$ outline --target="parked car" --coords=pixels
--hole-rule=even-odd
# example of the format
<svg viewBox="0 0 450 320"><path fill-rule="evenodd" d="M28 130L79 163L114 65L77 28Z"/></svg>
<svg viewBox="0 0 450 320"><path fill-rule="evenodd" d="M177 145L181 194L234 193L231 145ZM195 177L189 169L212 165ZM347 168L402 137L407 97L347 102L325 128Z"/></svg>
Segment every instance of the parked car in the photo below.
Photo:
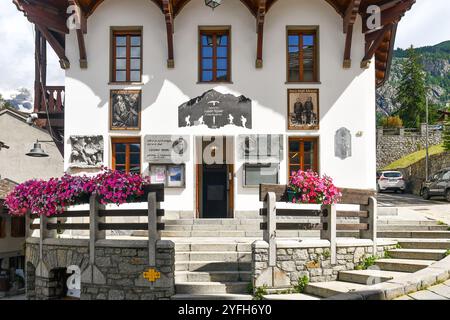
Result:
<svg viewBox="0 0 450 320"><path fill-rule="evenodd" d="M450 168L446 168L433 175L430 180L422 184L421 193L422 197L427 200L434 196L444 196L449 203L450 201Z"/></svg>
<svg viewBox="0 0 450 320"><path fill-rule="evenodd" d="M391 191L404 193L406 189L406 184L402 173L398 171L383 171L377 173L377 190L380 194L385 191Z"/></svg>

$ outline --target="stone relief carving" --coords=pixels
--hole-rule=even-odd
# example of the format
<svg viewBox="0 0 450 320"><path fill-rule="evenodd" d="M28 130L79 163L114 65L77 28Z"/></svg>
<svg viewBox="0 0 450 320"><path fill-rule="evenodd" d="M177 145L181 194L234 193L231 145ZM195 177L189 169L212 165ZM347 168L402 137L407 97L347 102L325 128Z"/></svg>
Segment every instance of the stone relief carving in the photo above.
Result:
<svg viewBox="0 0 450 320"><path fill-rule="evenodd" d="M343 160L352 156L352 141L351 133L348 129L344 128L340 128L340 129L336 131L335 138L335 156Z"/></svg>
<svg viewBox="0 0 450 320"><path fill-rule="evenodd" d="M70 137L72 148L70 160L70 166L73 168L97 168L103 166L104 143L103 136L72 136Z"/></svg>

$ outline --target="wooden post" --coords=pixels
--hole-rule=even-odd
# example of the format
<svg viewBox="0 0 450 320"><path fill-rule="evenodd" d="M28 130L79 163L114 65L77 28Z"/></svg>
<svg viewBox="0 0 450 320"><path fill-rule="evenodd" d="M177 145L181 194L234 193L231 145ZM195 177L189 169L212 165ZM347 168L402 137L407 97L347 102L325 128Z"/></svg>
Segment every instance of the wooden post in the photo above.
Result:
<svg viewBox="0 0 450 320"><path fill-rule="evenodd" d="M160 241L160 234L157 229L158 218L157 215L157 209L159 209L159 204L157 201L157 197L155 192L148 193L148 243L149 265L151 267L156 267L156 244L159 239Z"/></svg>
<svg viewBox="0 0 450 320"><path fill-rule="evenodd" d="M336 215L336 205L323 205L321 209L322 213L321 214L321 223L325 226L326 224L326 230L321 230L321 239L329 240L330 244L330 250L331 264L336 264L336 224L337 220Z"/></svg>
<svg viewBox="0 0 450 320"><path fill-rule="evenodd" d="M93 193L90 198L90 217L89 215L90 220L89 222L90 226L89 249L90 264L93 265L95 264L95 245L97 240L106 239L106 231L100 231L98 225L105 222L105 217L100 218L98 215L98 212L100 208L100 203L99 205L97 194Z"/></svg>
<svg viewBox="0 0 450 320"><path fill-rule="evenodd" d="M369 198L369 203L367 206L363 206L363 209L368 211L369 215L368 218L361 218L359 222L369 224L369 230L360 230L360 239L369 239L373 241L373 251L374 249L373 255L375 256L377 253L377 247L376 243L377 239L377 200L374 196Z"/></svg>
<svg viewBox="0 0 450 320"><path fill-rule="evenodd" d="M265 221L267 225L267 228L264 232L264 240L269 244L268 255L268 267L276 267L276 195L272 192L268 192L266 198L264 202L264 206L267 210L267 214L265 218Z"/></svg>
<svg viewBox="0 0 450 320"><path fill-rule="evenodd" d="M52 222L56 222L56 218L50 218L44 215L40 215L40 242L39 240L40 250L39 254L40 256L40 260L42 260L43 254L43 243L45 239L50 238L56 238L56 230L48 230L47 228L47 224Z"/></svg>

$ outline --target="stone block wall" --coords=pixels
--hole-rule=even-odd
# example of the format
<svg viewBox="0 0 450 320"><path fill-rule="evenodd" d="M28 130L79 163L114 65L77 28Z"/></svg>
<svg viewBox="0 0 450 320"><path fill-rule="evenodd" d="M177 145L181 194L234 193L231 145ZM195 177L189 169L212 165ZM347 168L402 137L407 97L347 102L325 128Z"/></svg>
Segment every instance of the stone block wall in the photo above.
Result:
<svg viewBox="0 0 450 320"><path fill-rule="evenodd" d="M330 255L330 247L325 245L302 245L300 241L298 245L294 244L281 244L277 245L277 254L276 261L277 268L289 278L291 286L295 286L302 277L307 276L310 282L316 282L333 281L337 280L339 271L354 270L356 266L362 262L367 257L374 256L373 250L373 246L367 243L363 245L342 246L337 248L337 263L332 265ZM263 241L256 241L252 247L252 276L255 281L268 267L268 244ZM378 246L376 256L383 257L386 250L393 249L397 246L393 243Z"/></svg>
<svg viewBox="0 0 450 320"><path fill-rule="evenodd" d="M62 291L61 282L61 277L68 266L75 265L80 267L81 273L81 300L153 300L168 299L175 294L175 285L174 272L175 254L174 243L170 241L158 241L156 251L156 271L160 272L160 278L153 283L144 278L144 273L150 269L148 256L149 252L147 241L136 241L104 240L102 244L97 244L95 251L95 264L91 266L87 240L50 239L44 240L43 251L43 259L39 260L39 243L30 242L30 238L27 242L26 258L27 262L27 298L42 300L61 298ZM58 240L61 244L57 245Z"/></svg>
<svg viewBox="0 0 450 320"><path fill-rule="evenodd" d="M416 135L383 135L378 129L377 142L377 169L380 170L393 162L400 159L409 154L422 150L426 148L426 136L424 132L422 132ZM442 143L442 131L429 131L429 146L438 145Z"/></svg>

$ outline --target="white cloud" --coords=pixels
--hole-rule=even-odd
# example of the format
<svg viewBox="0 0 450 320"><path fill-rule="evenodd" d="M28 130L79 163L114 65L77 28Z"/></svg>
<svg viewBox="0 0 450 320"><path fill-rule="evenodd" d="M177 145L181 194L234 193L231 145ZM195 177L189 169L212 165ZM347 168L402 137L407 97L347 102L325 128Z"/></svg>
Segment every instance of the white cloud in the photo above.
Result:
<svg viewBox="0 0 450 320"><path fill-rule="evenodd" d="M406 48L412 44L415 47L434 45L447 40L450 40L450 21L449 17L450 7L450 0L417 0L410 11L408 11L399 23L396 40L395 47Z"/></svg>
<svg viewBox="0 0 450 320"><path fill-rule="evenodd" d="M30 89L34 87L34 31L33 26L16 7L11 0L2 0L0 3L0 44L1 48L0 53L0 93L6 96L13 92L20 87L25 87ZM64 80L64 74L59 67L58 60L50 47L48 50L48 85L62 85Z"/></svg>

